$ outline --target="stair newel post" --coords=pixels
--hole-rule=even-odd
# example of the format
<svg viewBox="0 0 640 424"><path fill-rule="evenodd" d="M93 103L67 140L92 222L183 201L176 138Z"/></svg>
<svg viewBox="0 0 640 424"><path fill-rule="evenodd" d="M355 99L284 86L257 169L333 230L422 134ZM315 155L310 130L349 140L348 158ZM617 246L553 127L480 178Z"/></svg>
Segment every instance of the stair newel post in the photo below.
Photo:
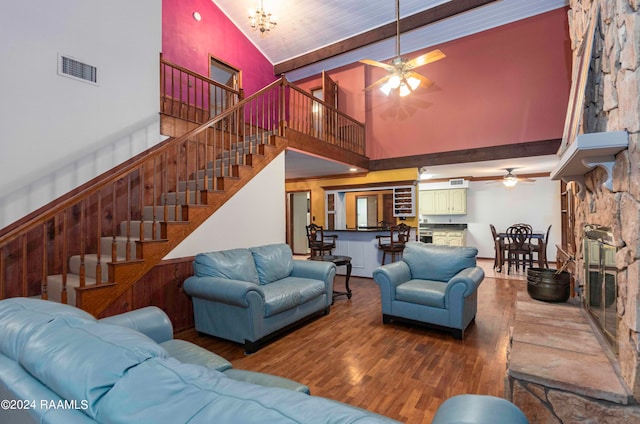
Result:
<svg viewBox="0 0 640 424"><path fill-rule="evenodd" d="M203 177L204 179L203 190L206 191L210 189L209 182L208 173L209 153L209 140L210 128L207 128L204 132L204 156Z"/></svg>
<svg viewBox="0 0 640 424"><path fill-rule="evenodd" d="M219 134L217 129L213 129L212 157L212 177L213 189L216 190L218 189L218 181L216 177L216 171L218 159L218 140Z"/></svg>
<svg viewBox="0 0 640 424"><path fill-rule="evenodd" d="M41 298L48 301L48 289L47 285L48 269L48 260L47 252L48 254L47 233L47 222L45 222L42 227L42 263L41 267L42 269ZM4 292L2 287L2 283L0 281L0 299L4 298ZM2 260L1 256L2 250L0 250L0 274L2 271ZM0 280L2 280L3 275L4 274L0 275Z"/></svg>
<svg viewBox="0 0 640 424"><path fill-rule="evenodd" d="M192 175L194 175L195 183L194 191L196 195L195 196L195 204L199 204L201 203L198 195L201 189L200 183L199 172L201 161L201 153L200 155L201 148L202 132L201 134L196 135L194 140L195 150L195 155L194 162L193 171Z"/></svg>
<svg viewBox="0 0 640 424"><path fill-rule="evenodd" d="M282 132L285 125L284 120L289 118L285 118L286 110L285 102L291 103L291 109L296 109L295 98L289 99L285 99L286 93L286 88L282 87L278 101L278 110L277 117L278 121L276 123L280 132Z"/></svg>
<svg viewBox="0 0 640 424"><path fill-rule="evenodd" d="M68 209L65 209L62 213L62 232L61 230L62 238L62 280L61 299L61 303L67 304L67 284L68 262L68 247L67 224L67 213Z"/></svg>
<svg viewBox="0 0 640 424"><path fill-rule="evenodd" d="M126 251L125 257L127 261L131 260L131 199L131 173L127 174L126 211L126 217L127 215L126 224L126 246L125 253Z"/></svg>
<svg viewBox="0 0 640 424"><path fill-rule="evenodd" d="M85 247L86 243L85 224L85 211L86 203L83 199L80 204L80 220L79 224L80 230L80 254L79 277L79 286L84 288L85 284L86 275L85 268Z"/></svg>
<svg viewBox="0 0 640 424"><path fill-rule="evenodd" d="M163 216L165 221L167 220L169 208L168 205L168 169L167 171L168 165L167 152L164 152L161 158L161 170L162 188L161 193L163 200Z"/></svg>
<svg viewBox="0 0 640 424"><path fill-rule="evenodd" d="M156 176L157 172L157 156L154 156L153 161L153 168L151 174L151 181L152 199L151 203L152 207L152 234L156 234L157 228L157 201L156 197L157 193L156 189L157 185Z"/></svg>
<svg viewBox="0 0 640 424"><path fill-rule="evenodd" d="M112 211L111 215L112 227L112 232L111 255L111 262L116 262L117 258L117 239L118 231L116 221L117 223L117 215L116 211L117 211L116 205L117 197L116 190L117 192L117 179L116 182L112 183Z"/></svg>
<svg viewBox="0 0 640 424"><path fill-rule="evenodd" d="M183 204L190 204L190 195L189 172L190 163L189 156L189 147L190 141L188 137L184 143L184 177L185 187L184 200ZM182 202L178 201L176 203L176 216L178 211L179 205Z"/></svg>
<svg viewBox="0 0 640 424"><path fill-rule="evenodd" d="M97 208L96 225L96 267L95 274L96 284L102 284L102 265L101 261L102 249L102 219L103 215L102 206L102 196L99 190L96 195L97 195L97 203L96 210Z"/></svg>
<svg viewBox="0 0 640 424"><path fill-rule="evenodd" d="M145 226L145 222L143 213L144 197L144 164L141 164L139 168L138 175L139 196L138 203L140 217L139 232L139 240L144 242L145 238L145 231L144 233ZM152 239L155 239L155 234L152 234Z"/></svg>

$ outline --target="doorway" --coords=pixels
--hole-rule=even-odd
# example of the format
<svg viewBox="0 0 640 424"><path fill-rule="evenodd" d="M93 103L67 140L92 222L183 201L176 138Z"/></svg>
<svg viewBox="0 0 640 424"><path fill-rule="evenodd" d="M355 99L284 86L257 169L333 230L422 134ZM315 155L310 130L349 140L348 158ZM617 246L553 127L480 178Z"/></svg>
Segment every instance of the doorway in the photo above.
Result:
<svg viewBox="0 0 640 424"><path fill-rule="evenodd" d="M293 254L304 255L309 254L308 244L306 234L306 226L310 224L311 220L310 211L310 203L311 191L300 191L298 192L291 192L287 193L288 206L287 210L289 215L287 221L287 242L291 247Z"/></svg>
<svg viewBox="0 0 640 424"><path fill-rule="evenodd" d="M210 55L209 76L210 79L238 92L241 82L240 76L241 76L240 70ZM210 117L214 117L239 101L238 96L224 89L210 84L209 100L210 112Z"/></svg>

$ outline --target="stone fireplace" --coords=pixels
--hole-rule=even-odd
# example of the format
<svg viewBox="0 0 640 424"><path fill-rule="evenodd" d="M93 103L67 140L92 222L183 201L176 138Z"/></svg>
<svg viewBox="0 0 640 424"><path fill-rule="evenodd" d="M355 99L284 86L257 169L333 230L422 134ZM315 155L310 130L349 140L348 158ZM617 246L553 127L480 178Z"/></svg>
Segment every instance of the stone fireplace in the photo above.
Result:
<svg viewBox="0 0 640 424"><path fill-rule="evenodd" d="M589 245L584 229L594 225L610 229L611 239L608 243L615 251L609 261L615 261L609 267L617 283L615 333L614 342L620 374L636 400L640 400L640 280L640 225L640 98L640 0L607 0L600 2L586 87L580 133L611 133L623 131L628 134L628 147L616 155L611 167L596 166L585 174L575 200L575 246ZM594 0L571 0L568 16L571 38L575 52L592 18ZM575 249L576 261L574 275L577 287L585 288L590 262L583 249Z"/></svg>
<svg viewBox="0 0 640 424"><path fill-rule="evenodd" d="M562 145L571 157L552 178L566 180L573 195L572 232L563 246L574 261L570 269L575 280L575 296L570 305L542 305L524 297L519 298L511 342L506 395L539 422L559 423L582 422L598 422L617 423L640 422L640 60L640 0L570 0L568 19L575 67L585 72L574 72L574 79L584 82L581 94L570 99L567 121L576 123L573 133L566 129ZM594 241L593 230L607 232L606 248ZM563 325L554 339L539 323L544 319L548 326ZM583 306L598 325L586 325L578 312ZM593 37L591 51L586 59L581 57L586 37ZM602 342L607 338L612 350L606 349L606 343L594 343L590 335ZM601 366L597 374L589 359ZM557 320L547 319L555 312Z"/></svg>

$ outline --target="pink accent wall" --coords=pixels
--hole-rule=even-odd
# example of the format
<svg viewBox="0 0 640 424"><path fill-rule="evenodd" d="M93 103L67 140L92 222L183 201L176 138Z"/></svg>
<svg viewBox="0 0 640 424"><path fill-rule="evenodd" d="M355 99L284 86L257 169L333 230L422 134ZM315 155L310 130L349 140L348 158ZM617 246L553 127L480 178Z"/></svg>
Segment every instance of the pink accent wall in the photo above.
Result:
<svg viewBox="0 0 640 424"><path fill-rule="evenodd" d="M420 67L417 71L433 80L435 85L427 90L421 89L404 98L386 96L377 89L363 93L363 88L387 74L382 69L361 65L354 65L329 72L332 77L338 81L342 97L340 108L347 107L353 116L366 121L367 135L367 155L372 159L380 159L554 139L562 137L571 80L571 57L566 8L553 11L437 46L448 56L437 62ZM319 86L321 80L317 77L303 80L300 84L309 87ZM406 55L410 59L431 50L427 49Z"/></svg>
<svg viewBox="0 0 640 424"><path fill-rule="evenodd" d="M187 68L205 76L209 76L209 54L242 71L242 86L247 96L267 85L276 79L273 73L273 65L266 58L241 32L211 0L162 0L162 51L165 59ZM195 10L203 17L200 22L196 21L192 15Z"/></svg>

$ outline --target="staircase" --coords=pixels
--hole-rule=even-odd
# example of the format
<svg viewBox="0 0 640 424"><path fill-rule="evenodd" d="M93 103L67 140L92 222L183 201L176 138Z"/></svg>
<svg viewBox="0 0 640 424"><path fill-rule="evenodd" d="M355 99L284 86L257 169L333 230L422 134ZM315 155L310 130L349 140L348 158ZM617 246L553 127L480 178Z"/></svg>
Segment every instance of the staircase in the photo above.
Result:
<svg viewBox="0 0 640 424"><path fill-rule="evenodd" d="M284 149L285 142L282 138L267 134L263 135L269 139L268 143L261 143L255 135L241 142L233 143L217 160L208 162L205 167L191 174L189 179L178 183L175 191L169 191L161 195L159 205L144 205L140 218L121 221L114 236L101 236L98 251L70 256L66 273L46 276L47 299L74 305L98 315L125 291L134 282L154 266L182 240L216 211L226 201ZM216 186L216 189L202 189ZM116 255L113 261L112 252Z"/></svg>
<svg viewBox="0 0 640 424"><path fill-rule="evenodd" d="M0 298L23 296L39 297L77 306L96 316L104 312L191 233L290 145L316 153L326 151L335 152L336 157L368 161L364 154L364 126L292 85L282 78L246 98L239 92L217 93L221 88L214 82L184 69L166 71L167 62L161 61L161 113L169 124L162 124L164 133L174 136L97 177L0 231ZM235 99L233 106L212 118L207 106L212 95ZM311 114L313 108L320 108L324 122L320 134ZM201 88L199 93L184 93L184 86ZM171 86L164 74L176 79Z"/></svg>

